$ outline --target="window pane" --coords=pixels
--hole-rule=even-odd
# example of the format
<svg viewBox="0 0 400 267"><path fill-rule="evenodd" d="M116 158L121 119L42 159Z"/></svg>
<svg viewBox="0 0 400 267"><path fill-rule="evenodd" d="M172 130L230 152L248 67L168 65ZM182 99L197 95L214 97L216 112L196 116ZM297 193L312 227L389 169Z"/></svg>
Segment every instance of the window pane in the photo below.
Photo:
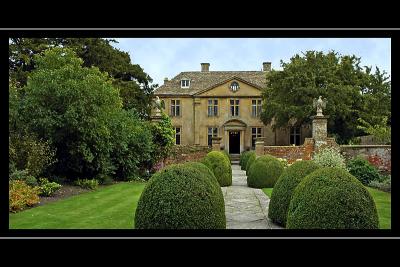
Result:
<svg viewBox="0 0 400 267"><path fill-rule="evenodd" d="M218 100L214 100L214 105L218 105Z"/></svg>
<svg viewBox="0 0 400 267"><path fill-rule="evenodd" d="M256 106L252 106L252 116L256 116Z"/></svg>
<svg viewBox="0 0 400 267"><path fill-rule="evenodd" d="M208 105L212 105L212 100L208 100Z"/></svg>
<svg viewBox="0 0 400 267"><path fill-rule="evenodd" d="M212 133L212 128L209 127L208 130L208 135L211 135Z"/></svg>
<svg viewBox="0 0 400 267"><path fill-rule="evenodd" d="M239 108L237 105L235 108L235 115L238 116L239 116Z"/></svg>
<svg viewBox="0 0 400 267"><path fill-rule="evenodd" d="M180 116L180 106L176 106L176 116Z"/></svg>
<svg viewBox="0 0 400 267"><path fill-rule="evenodd" d="M177 135L176 138L176 144L179 145L180 145L180 135Z"/></svg>
<svg viewBox="0 0 400 267"><path fill-rule="evenodd" d="M218 114L218 107L216 106L214 106L214 116L217 116Z"/></svg>
<svg viewBox="0 0 400 267"><path fill-rule="evenodd" d="M176 133L180 133L181 128L180 127L176 127L178 128L174 128L176 129Z"/></svg>
<svg viewBox="0 0 400 267"><path fill-rule="evenodd" d="M218 134L218 128L213 128L213 133L216 138Z"/></svg>
<svg viewBox="0 0 400 267"><path fill-rule="evenodd" d="M212 112L212 106L209 106L208 109L208 116L212 116L213 115Z"/></svg>
<svg viewBox="0 0 400 267"><path fill-rule="evenodd" d="M180 105L180 100L176 100L176 105Z"/></svg>
<svg viewBox="0 0 400 267"><path fill-rule="evenodd" d="M252 105L256 105L256 100L252 100Z"/></svg>
<svg viewBox="0 0 400 267"><path fill-rule="evenodd" d="M175 106L171 106L171 115L174 116L175 116Z"/></svg>
<svg viewBox="0 0 400 267"><path fill-rule="evenodd" d="M258 102L258 105L261 105L261 100L256 101Z"/></svg>
<svg viewBox="0 0 400 267"><path fill-rule="evenodd" d="M239 100L236 100L236 105L239 105Z"/></svg>
<svg viewBox="0 0 400 267"><path fill-rule="evenodd" d="M234 106L232 106L230 107L231 111L231 116L234 116Z"/></svg>
<svg viewBox="0 0 400 267"><path fill-rule="evenodd" d="M290 137L290 144L294 144L294 137L292 134Z"/></svg>
<svg viewBox="0 0 400 267"><path fill-rule="evenodd" d="M253 135L256 134L256 128L252 128L252 133Z"/></svg>
<svg viewBox="0 0 400 267"><path fill-rule="evenodd" d="M212 135L208 135L208 146L212 146Z"/></svg>
<svg viewBox="0 0 400 267"><path fill-rule="evenodd" d="M234 100L230 100L230 104L233 105L234 105Z"/></svg>

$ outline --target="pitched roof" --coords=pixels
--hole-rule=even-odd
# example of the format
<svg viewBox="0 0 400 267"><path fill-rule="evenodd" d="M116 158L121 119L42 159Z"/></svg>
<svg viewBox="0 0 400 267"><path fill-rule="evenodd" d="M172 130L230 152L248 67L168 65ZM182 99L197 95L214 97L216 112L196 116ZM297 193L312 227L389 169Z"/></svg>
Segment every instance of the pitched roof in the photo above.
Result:
<svg viewBox="0 0 400 267"><path fill-rule="evenodd" d="M241 80L249 84L259 88L264 88L266 85L266 72L260 71L211 71L207 72L195 71L193 72L182 72L156 89L154 93L157 95L193 95L200 92L210 89L232 79L236 79ZM181 79L190 79L190 88L181 88L180 83Z"/></svg>

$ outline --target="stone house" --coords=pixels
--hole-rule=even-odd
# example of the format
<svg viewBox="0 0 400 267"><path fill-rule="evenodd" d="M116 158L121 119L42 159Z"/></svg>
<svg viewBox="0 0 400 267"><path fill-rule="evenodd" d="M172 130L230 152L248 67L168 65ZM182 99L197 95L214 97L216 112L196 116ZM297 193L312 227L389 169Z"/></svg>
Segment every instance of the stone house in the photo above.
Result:
<svg viewBox="0 0 400 267"><path fill-rule="evenodd" d="M266 87L266 73L271 70L271 62L264 62L262 71L209 71L210 63L201 63L201 71L182 72L170 80L166 78L163 85L155 90L155 96L159 97L166 113L170 116L176 131L176 136L175 140L177 145L190 145L211 146L213 137L221 137L221 147L231 154L238 154L246 150L255 149L255 137L265 137L265 145L300 145L304 143L304 139L311 136L311 125L293 125L273 131L271 125L264 125L260 119L260 115L262 108L262 89Z"/></svg>

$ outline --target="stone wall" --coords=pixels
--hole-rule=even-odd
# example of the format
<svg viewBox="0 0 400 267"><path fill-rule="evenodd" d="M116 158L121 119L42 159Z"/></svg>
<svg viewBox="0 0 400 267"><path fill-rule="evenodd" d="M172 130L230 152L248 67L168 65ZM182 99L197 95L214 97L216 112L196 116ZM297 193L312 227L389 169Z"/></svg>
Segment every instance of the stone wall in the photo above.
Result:
<svg viewBox="0 0 400 267"><path fill-rule="evenodd" d="M391 145L341 145L340 148L341 151L346 158L349 159L353 158L359 155L365 158L372 164L382 171L391 172Z"/></svg>
<svg viewBox="0 0 400 267"><path fill-rule="evenodd" d="M278 158L283 158L287 160L289 164L293 163L294 162L298 159L307 160L311 160L313 151L314 151L314 140L311 138L305 138L304 144L300 146L264 146L264 154L268 154L274 156Z"/></svg>
<svg viewBox="0 0 400 267"><path fill-rule="evenodd" d="M190 161L197 161L204 157L207 153L211 151L210 147L204 146L193 146L190 145L186 146L174 146L170 156L164 161L164 166L167 166L173 164L182 163Z"/></svg>

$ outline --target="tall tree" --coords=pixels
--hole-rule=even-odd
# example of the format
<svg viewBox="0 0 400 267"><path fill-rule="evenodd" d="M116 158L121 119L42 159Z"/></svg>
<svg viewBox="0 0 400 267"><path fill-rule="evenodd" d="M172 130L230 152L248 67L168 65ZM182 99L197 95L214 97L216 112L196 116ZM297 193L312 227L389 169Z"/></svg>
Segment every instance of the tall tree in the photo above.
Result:
<svg viewBox="0 0 400 267"><path fill-rule="evenodd" d="M26 83L28 74L36 67L34 56L41 53L45 50L54 47L64 47L72 49L83 61L83 66L88 67L96 66L103 72L107 72L110 77L114 78L113 84L120 89L123 100L124 109L130 109L134 108L141 118L147 119L150 114L150 104L153 97L153 91L157 85L152 85L152 80L150 76L144 72L142 68L136 64L132 64L129 54L118 49L111 45L117 41L111 39L93 38L11 38L9 46L9 62L10 78L15 79L22 88Z"/></svg>
<svg viewBox="0 0 400 267"><path fill-rule="evenodd" d="M328 104L324 113L330 116L327 131L337 137L339 143L345 143L353 137L362 134L361 130L357 128L359 124L358 118L363 118L366 122L381 121L383 116L390 117L391 85L385 72L380 72L378 68L375 73L371 73L371 68L362 69L359 57L346 55L342 56L333 51L326 53L314 51L308 51L300 55L296 54L288 63L281 61L282 71L271 71L267 76L267 87L263 90L264 105L261 119L267 124L272 122L274 128L286 127L290 119L298 124L311 122L310 116L315 115L315 111L312 106L313 100L320 95L328 99Z"/></svg>

